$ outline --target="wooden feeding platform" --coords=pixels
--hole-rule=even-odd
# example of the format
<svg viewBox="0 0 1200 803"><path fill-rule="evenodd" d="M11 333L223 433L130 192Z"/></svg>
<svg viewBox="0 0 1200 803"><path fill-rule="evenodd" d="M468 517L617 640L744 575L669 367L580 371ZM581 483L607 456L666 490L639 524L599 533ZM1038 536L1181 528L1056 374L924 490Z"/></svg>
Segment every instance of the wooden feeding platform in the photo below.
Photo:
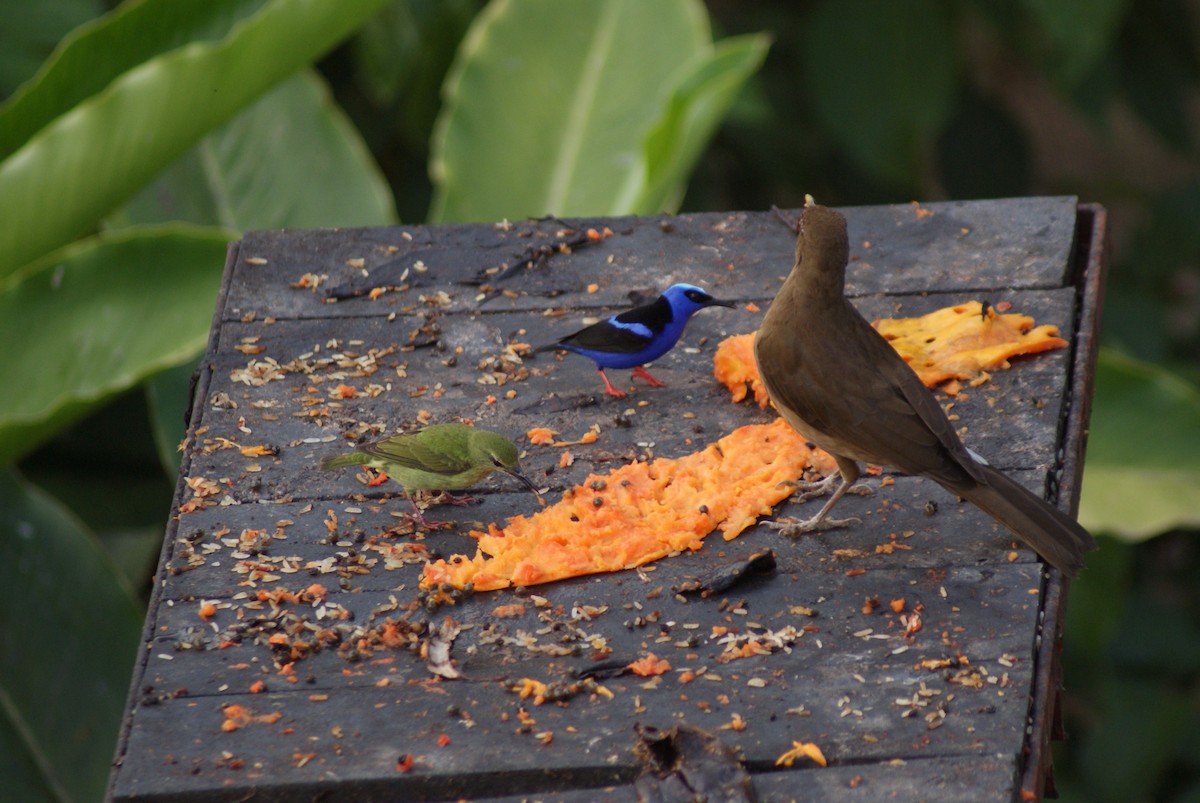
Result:
<svg viewBox="0 0 1200 803"><path fill-rule="evenodd" d="M928 481L897 475L838 507L862 525L789 539L759 523L729 542L710 534L703 547L632 569L475 594L436 606L418 587L425 560L476 551L470 532L539 509L535 497L499 473L472 490L478 504L434 506L425 515L453 524L430 532L415 526L396 484L369 485L352 470L320 471L321 458L350 449L351 440L461 418L510 436L522 450L522 469L555 502L563 491L632 461L686 455L746 424L771 422L774 413L747 402L735 405L713 375L713 353L724 336L754 331L792 263L795 234L772 212L253 233L231 247L207 352L200 368L185 452L109 790L114 800L675 800L693 792L774 800L1015 800L1050 790L1050 740L1056 736L1064 581L985 515ZM845 209L852 243L847 291L868 319L917 315L972 300L1001 304L1059 328L1069 347L1023 358L949 400L970 447L1067 510L1077 505L1090 404L1104 264L1105 211L1060 197ZM677 280L698 284L738 307L705 309L692 320L679 346L652 366L666 387L630 386L628 371L608 372L627 397L607 397L590 361L576 355L522 356L521 344L544 345ZM525 433L541 426L570 441L595 431L595 441L566 447L532 444ZM809 516L821 501L780 504L776 516ZM777 762L800 744L791 767Z"/></svg>

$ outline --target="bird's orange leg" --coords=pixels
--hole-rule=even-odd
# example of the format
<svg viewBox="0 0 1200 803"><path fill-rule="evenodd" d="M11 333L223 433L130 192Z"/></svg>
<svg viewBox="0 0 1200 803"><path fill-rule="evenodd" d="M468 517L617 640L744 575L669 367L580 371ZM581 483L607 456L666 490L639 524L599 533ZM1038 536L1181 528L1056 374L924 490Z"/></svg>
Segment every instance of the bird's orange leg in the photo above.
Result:
<svg viewBox="0 0 1200 803"><path fill-rule="evenodd" d="M626 393L617 389L612 385L607 377L603 368L597 368L598 372L604 381L606 393L617 398L621 398L625 397Z"/></svg>
<svg viewBox="0 0 1200 803"><path fill-rule="evenodd" d="M665 387L665 384L651 375L641 366L637 366L632 369L632 374L634 377L638 377L646 381L651 387Z"/></svg>

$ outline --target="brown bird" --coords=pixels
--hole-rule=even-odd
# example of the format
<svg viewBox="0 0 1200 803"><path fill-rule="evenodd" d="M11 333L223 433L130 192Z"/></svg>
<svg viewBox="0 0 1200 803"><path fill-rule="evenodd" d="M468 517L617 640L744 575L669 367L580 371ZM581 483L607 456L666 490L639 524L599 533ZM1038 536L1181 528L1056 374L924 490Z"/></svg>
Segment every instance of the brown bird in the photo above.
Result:
<svg viewBox="0 0 1200 803"><path fill-rule="evenodd" d="M931 478L955 495L972 502L1008 528L1055 567L1071 577L1083 566L1082 554L1097 547L1093 538L1081 525L994 468L964 445L935 398L888 342L872 328L844 296L844 277L849 251L845 218L836 211L812 203L811 197L799 223L794 266L764 318L755 341L755 354L762 379L777 410L799 433L834 456L841 476L837 490L815 516L803 522L772 525L789 535L844 525L858 520L830 520L827 515L860 475L858 461L888 466L907 474ZM828 491L839 475L832 475L821 483L799 484L806 490Z"/></svg>

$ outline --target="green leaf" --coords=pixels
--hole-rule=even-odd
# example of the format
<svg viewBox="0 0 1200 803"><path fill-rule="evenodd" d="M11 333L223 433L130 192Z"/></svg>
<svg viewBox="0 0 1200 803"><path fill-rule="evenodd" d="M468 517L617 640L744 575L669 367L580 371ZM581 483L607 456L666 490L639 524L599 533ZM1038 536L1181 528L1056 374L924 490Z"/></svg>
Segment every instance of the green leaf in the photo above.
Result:
<svg viewBox="0 0 1200 803"><path fill-rule="evenodd" d="M1175 758L1180 738L1187 729L1194 705L1189 695L1151 678L1113 680L1104 684L1098 705L1099 711L1093 727L1083 735L1080 760L1081 779L1086 794L1083 799L1094 801L1129 801L1154 799L1145 792L1160 788L1169 765Z"/></svg>
<svg viewBox="0 0 1200 803"><path fill-rule="evenodd" d="M1070 585L1070 603L1067 607L1065 631L1068 635L1063 642L1063 668L1066 677L1079 679L1071 683L1073 692L1087 694L1100 683L1106 670L1111 671L1112 663L1110 648L1123 621L1127 618L1131 589L1135 584L1135 546L1101 535L1099 549L1086 557L1086 570Z"/></svg>
<svg viewBox="0 0 1200 803"><path fill-rule="evenodd" d="M1063 89L1070 89L1086 76L1100 58L1107 53L1131 4L1131 0L1024 0L1024 5L1028 8L1047 40L1048 54L1048 68L1051 76Z"/></svg>
<svg viewBox="0 0 1200 803"><path fill-rule="evenodd" d="M549 0L495 0L479 15L464 40L444 88L446 102L435 129L430 171L435 183L432 221L474 221L545 215L614 215L642 211L627 205L642 194L637 182L646 170L643 163L646 138L661 123L667 104L687 79L695 80L714 53L705 9L696 0L607 0L600 2Z"/></svg>
<svg viewBox="0 0 1200 803"><path fill-rule="evenodd" d="M0 286L0 341L10 344L0 365L0 386L7 390L0 398L0 465L7 465L49 435L102 400L160 370L194 358L205 345L230 233L179 225L154 229L132 229L96 237L52 255L19 277Z"/></svg>
<svg viewBox="0 0 1200 803"><path fill-rule="evenodd" d="M21 727L9 702L0 690L0 775L7 789L27 800L49 801L66 800L66 795L52 785L52 780L39 764L31 741Z"/></svg>
<svg viewBox="0 0 1200 803"><path fill-rule="evenodd" d="M1186 321L1192 318L1190 295L1180 291L1180 281L1200 259L1200 228L1195 224L1200 217L1200 181L1191 181L1167 189L1147 199L1147 207L1123 252L1124 256L1111 272L1105 303L1103 334L1105 343L1114 343L1137 356L1155 362L1162 362L1173 354L1186 357L1194 353L1198 344L1194 329L1172 325L1172 321Z"/></svg>
<svg viewBox="0 0 1200 803"><path fill-rule="evenodd" d="M262 6L262 0L179 0L173 4L171 17L165 17L161 3L151 1L124 3L109 13L89 20L65 36L31 80L21 87L0 112L0 158L7 158L41 128L101 91L125 72L190 41L204 39L219 39L234 24L252 14Z"/></svg>
<svg viewBox="0 0 1200 803"><path fill-rule="evenodd" d="M964 92L956 112L937 141L938 170L943 186L950 198L960 199L1017 197L1028 194L1032 186L1032 153L1024 130L1004 107L981 95L969 90Z"/></svg>
<svg viewBox="0 0 1200 803"><path fill-rule="evenodd" d="M397 222L391 194L361 138L332 99L324 81L309 69L287 80L201 142L138 195L113 221L142 224L179 220L237 230L389 225Z"/></svg>
<svg viewBox="0 0 1200 803"><path fill-rule="evenodd" d="M1184 0L1141 0L1135 13L1129 15L1119 39L1115 73L1128 103L1166 142L1181 152L1190 153L1192 116L1189 112L1189 100L1200 77L1192 26L1175 24L1177 20L1184 19L1192 12Z"/></svg>
<svg viewBox="0 0 1200 803"><path fill-rule="evenodd" d="M954 47L954 32L944 3L933 0L899 0L891 3L872 0L824 0L815 9L804 32L805 82L812 89L815 113L821 123L856 162L881 180L915 188L922 163L924 142L939 130L951 113L957 87L959 69Z"/></svg>
<svg viewBox="0 0 1200 803"><path fill-rule="evenodd" d="M640 181L630 181L629 188L640 190L637 199L627 203L618 199L618 207L646 215L677 208L686 188L686 181L712 135L749 77L759 69L767 54L770 39L764 35L750 35L721 41L711 57L699 60L668 101L664 114L646 138L642 163L647 170Z"/></svg>
<svg viewBox="0 0 1200 803"><path fill-rule="evenodd" d="M181 454L178 447L185 435L185 417L190 411L192 400L192 381L197 365L189 361L161 372L150 378L145 385L150 414L150 425L161 464L168 477L175 479L180 466Z"/></svg>
<svg viewBox="0 0 1200 803"><path fill-rule="evenodd" d="M441 82L453 58L454 51L481 4L476 0L403 0L388 4L369 26L364 26L354 39L353 50L359 78L368 94L379 104L391 104L404 99L405 113L417 112L417 120L405 118L394 122L411 129L427 130L434 117L424 115L440 106L438 93Z"/></svg>
<svg viewBox="0 0 1200 803"><path fill-rule="evenodd" d="M65 801L99 800L103 796L138 643L143 612L95 539L60 503L24 482L12 471L0 471L0 733L0 744L19 745L21 754L6 760L5 769L15 764L21 771L17 775L4 774L6 800L47 800L47 790L53 790L53 799Z"/></svg>
<svg viewBox="0 0 1200 803"><path fill-rule="evenodd" d="M289 74L330 48L380 7L385 0L345 0L336 4L314 0L263 0L260 10L239 21L232 19L220 38L189 42L126 71L38 131L0 165L0 270L0 277L81 235L195 144L207 133ZM157 37L174 41L175 0L145 0L145 9L162 28ZM97 65L112 57L93 40L105 29L103 25L80 39L80 45ZM45 84L39 80L26 97L36 99Z"/></svg>
<svg viewBox="0 0 1200 803"><path fill-rule="evenodd" d="M1102 349L1098 363L1095 394L1079 518L1084 527L1130 540L1141 540L1174 528L1200 525L1200 508L1195 501L1200 482L1200 390L1159 367Z"/></svg>
<svg viewBox="0 0 1200 803"><path fill-rule="evenodd" d="M23 0L0 0L0 20L20 20L22 24L0 25L0 97L10 97L19 85L32 77L67 32L98 15L104 10L104 4L97 0L44 0L34 3ZM2 132L1 140L10 132Z"/></svg>

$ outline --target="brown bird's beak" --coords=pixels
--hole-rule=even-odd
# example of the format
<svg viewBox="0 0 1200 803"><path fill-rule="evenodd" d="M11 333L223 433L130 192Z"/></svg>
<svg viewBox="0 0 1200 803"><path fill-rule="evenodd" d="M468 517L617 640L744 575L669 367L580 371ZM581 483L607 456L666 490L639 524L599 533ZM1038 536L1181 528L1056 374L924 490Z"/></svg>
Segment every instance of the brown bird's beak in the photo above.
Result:
<svg viewBox="0 0 1200 803"><path fill-rule="evenodd" d="M544 506L546 502L542 495L538 490L531 480L521 473L515 470L500 469L506 474L516 479L525 485L538 499L540 504Z"/></svg>

